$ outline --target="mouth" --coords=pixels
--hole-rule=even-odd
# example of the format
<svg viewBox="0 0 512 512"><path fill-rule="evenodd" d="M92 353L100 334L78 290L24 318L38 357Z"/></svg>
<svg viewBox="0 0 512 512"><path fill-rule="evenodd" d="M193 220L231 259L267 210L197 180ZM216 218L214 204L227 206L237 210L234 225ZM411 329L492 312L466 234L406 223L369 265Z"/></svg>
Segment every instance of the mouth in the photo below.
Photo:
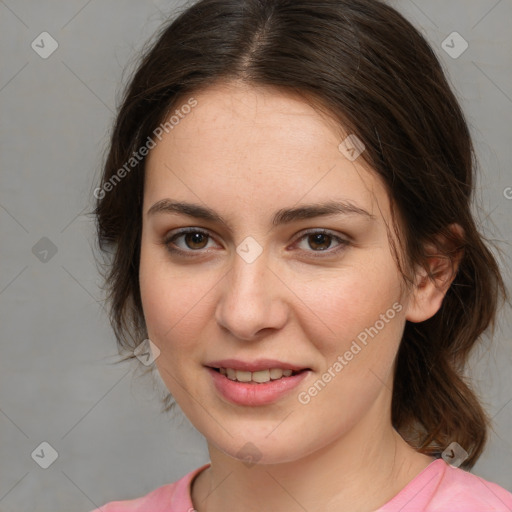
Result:
<svg viewBox="0 0 512 512"><path fill-rule="evenodd" d="M262 359L250 362L233 359L211 362L204 366L210 374L214 388L223 399L240 406L259 406L268 405L283 399L302 383L312 373L312 369L272 359Z"/></svg>
<svg viewBox="0 0 512 512"><path fill-rule="evenodd" d="M262 384L294 376L309 370L309 368L298 370L275 368L271 368L254 371L243 370L225 367L209 367L213 370L228 378L229 380L243 383L256 384Z"/></svg>

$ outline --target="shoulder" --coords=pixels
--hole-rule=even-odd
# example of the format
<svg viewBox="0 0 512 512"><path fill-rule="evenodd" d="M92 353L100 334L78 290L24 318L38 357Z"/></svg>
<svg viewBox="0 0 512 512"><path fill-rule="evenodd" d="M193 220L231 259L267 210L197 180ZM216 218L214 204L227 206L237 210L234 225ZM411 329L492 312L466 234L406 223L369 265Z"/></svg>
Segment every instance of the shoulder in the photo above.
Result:
<svg viewBox="0 0 512 512"><path fill-rule="evenodd" d="M444 463L444 474L436 493L433 502L436 506L431 510L449 510L454 511L459 510L468 511L472 510L481 512L492 511L508 512L512 511L512 493L495 483L486 480L476 475Z"/></svg>
<svg viewBox="0 0 512 512"><path fill-rule="evenodd" d="M211 465L209 463L192 471L184 476L179 480L173 483L162 486L152 491L146 495L135 499L110 502L93 511L94 512L147 512L149 509L152 512L193 512L193 507L191 497L191 481L202 471Z"/></svg>
<svg viewBox="0 0 512 512"><path fill-rule="evenodd" d="M416 512L420 511L425 512L512 512L512 494L497 484L488 481L464 470L449 465L441 458L434 461L417 476L399 493L390 501L380 508L377 512Z"/></svg>

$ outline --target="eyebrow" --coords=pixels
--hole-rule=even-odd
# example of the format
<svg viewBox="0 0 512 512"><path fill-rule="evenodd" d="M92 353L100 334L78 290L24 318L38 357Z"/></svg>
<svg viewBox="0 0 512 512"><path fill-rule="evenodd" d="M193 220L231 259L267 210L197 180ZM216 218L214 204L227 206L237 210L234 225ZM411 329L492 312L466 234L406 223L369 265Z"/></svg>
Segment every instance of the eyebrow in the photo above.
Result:
<svg viewBox="0 0 512 512"><path fill-rule="evenodd" d="M357 215L362 216L370 220L375 220L376 217L360 207L350 202L344 202L328 201L328 202L312 204L278 210L273 216L272 223L274 226L291 223L291 222L319 217L335 215ZM170 199L162 199L151 206L146 214L150 216L160 213L181 214L195 218L222 224L230 228L229 222L212 209L197 204L180 201L174 201Z"/></svg>

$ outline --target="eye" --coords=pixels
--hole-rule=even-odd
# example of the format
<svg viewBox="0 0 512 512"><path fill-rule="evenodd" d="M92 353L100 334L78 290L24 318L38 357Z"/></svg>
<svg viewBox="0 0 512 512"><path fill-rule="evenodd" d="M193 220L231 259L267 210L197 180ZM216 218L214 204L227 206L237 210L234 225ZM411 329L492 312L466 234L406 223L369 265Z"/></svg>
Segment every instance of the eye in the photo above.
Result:
<svg viewBox="0 0 512 512"><path fill-rule="evenodd" d="M305 233L299 238L299 243L305 244L308 248L302 247L301 250L308 252L326 252L331 255L344 249L349 243L349 241L325 230L312 230ZM335 241L338 245L332 250L330 250ZM307 249L312 249L312 251Z"/></svg>
<svg viewBox="0 0 512 512"><path fill-rule="evenodd" d="M197 228L186 228L173 233L172 232L167 236L163 242L169 252L186 254L184 253L199 252L208 247L208 243L211 238L210 234Z"/></svg>
<svg viewBox="0 0 512 512"><path fill-rule="evenodd" d="M200 229L191 227L172 232L167 235L163 241L163 243L169 252L185 256L195 256L195 253L200 253L205 249L212 248L207 243L212 240L211 235L207 232ZM302 234L296 243L301 251L312 253L326 253L324 254L314 254L315 257L321 257L335 254L346 248L351 242L326 230L320 230L316 229Z"/></svg>

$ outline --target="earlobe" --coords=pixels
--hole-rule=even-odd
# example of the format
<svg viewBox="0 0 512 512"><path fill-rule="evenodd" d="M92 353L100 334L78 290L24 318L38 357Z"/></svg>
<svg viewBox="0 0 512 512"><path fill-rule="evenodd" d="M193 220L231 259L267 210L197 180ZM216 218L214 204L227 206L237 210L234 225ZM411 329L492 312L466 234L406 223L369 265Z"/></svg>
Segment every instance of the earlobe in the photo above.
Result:
<svg viewBox="0 0 512 512"><path fill-rule="evenodd" d="M416 323L424 321L434 316L441 307L442 302L456 275L464 252L463 248L453 246L453 242L449 242L445 239L442 245L436 246L428 244L425 251L430 255L427 259L428 271L423 267L419 268L415 276L415 284L411 292L410 301L407 310L406 319ZM463 229L458 225L451 225L450 229L459 240L463 240Z"/></svg>

